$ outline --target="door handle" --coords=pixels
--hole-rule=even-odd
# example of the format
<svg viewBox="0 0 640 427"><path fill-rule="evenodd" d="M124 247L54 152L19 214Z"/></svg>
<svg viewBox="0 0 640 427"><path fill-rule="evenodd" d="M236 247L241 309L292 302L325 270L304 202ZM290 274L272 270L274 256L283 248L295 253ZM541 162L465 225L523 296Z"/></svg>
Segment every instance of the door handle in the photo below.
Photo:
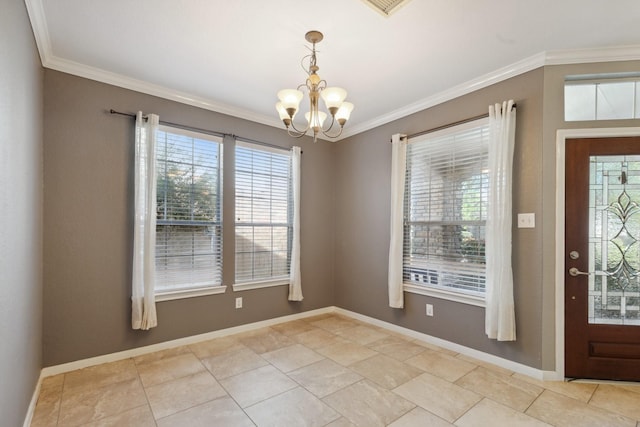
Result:
<svg viewBox="0 0 640 427"><path fill-rule="evenodd" d="M611 277L612 276L616 276L616 274L611 272L606 271L602 271L584 272L579 270L578 268L572 267L568 271L571 276L575 277L581 275L596 275L607 276Z"/></svg>
<svg viewBox="0 0 640 427"><path fill-rule="evenodd" d="M578 269L579 268L572 267L568 271L571 276L576 277L580 275L591 275L596 273L594 272L583 272Z"/></svg>

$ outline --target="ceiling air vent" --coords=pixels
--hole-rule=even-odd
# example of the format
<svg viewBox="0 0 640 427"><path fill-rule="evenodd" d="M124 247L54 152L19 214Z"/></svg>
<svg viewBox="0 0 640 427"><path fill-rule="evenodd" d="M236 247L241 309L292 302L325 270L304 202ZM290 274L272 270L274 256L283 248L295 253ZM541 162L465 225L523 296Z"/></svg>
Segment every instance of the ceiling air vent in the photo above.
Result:
<svg viewBox="0 0 640 427"><path fill-rule="evenodd" d="M367 4L380 13L385 16L389 16L410 0L362 0Z"/></svg>

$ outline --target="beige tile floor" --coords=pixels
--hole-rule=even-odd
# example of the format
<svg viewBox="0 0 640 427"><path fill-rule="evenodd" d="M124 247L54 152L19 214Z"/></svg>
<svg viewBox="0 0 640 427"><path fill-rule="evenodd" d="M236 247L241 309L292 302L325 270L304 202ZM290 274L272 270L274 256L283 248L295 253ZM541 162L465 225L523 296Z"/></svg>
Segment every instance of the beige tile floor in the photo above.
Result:
<svg viewBox="0 0 640 427"><path fill-rule="evenodd" d="M181 426L403 426L619 426L640 427L640 386L538 381L474 359L342 316L327 314L128 359L45 378L31 426Z"/></svg>

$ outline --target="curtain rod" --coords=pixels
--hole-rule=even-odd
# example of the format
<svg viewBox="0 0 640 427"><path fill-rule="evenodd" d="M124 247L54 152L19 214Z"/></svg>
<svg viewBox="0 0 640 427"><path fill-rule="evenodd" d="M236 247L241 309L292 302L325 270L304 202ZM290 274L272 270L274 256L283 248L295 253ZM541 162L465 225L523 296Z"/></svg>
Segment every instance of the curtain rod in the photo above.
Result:
<svg viewBox="0 0 640 427"><path fill-rule="evenodd" d="M159 123L163 125L169 126L191 131L207 134L224 138L228 136L247 142L255 144L269 147L286 151L291 150L288 148L248 138L243 137L233 134L222 133L200 128L178 124L160 120ZM119 115L125 116L136 119L136 114L120 112L110 108L109 113ZM142 117L146 120L146 116Z"/></svg>
<svg viewBox="0 0 640 427"><path fill-rule="evenodd" d="M413 138L442 130L467 123L477 120L489 117L488 113L480 115L458 121L433 128L415 133L407 136L407 139ZM515 102L512 106L512 110L516 108Z"/></svg>

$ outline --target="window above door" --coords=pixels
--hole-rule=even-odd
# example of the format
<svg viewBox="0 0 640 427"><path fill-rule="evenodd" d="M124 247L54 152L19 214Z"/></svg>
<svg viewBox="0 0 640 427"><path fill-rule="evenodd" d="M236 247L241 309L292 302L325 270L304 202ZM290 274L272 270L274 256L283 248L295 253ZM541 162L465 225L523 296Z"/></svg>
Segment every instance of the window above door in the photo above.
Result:
<svg viewBox="0 0 640 427"><path fill-rule="evenodd" d="M565 121L615 120L640 118L640 73L617 73L619 74L596 75L582 75L566 76L564 90L565 104Z"/></svg>

